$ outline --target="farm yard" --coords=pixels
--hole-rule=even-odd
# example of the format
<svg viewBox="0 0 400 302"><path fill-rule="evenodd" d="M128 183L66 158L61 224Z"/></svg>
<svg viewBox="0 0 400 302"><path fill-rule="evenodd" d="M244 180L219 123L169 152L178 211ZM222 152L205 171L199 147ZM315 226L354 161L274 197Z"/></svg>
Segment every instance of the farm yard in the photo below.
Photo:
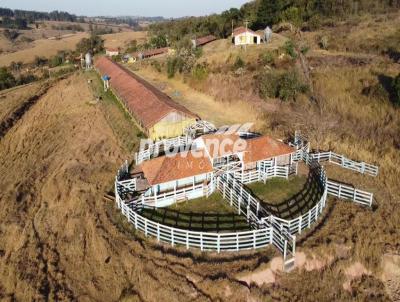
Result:
<svg viewBox="0 0 400 302"><path fill-rule="evenodd" d="M321 174L312 174L305 158L298 162L295 173L263 178L258 166L255 178L250 172L214 183L207 177L182 185L186 188L198 188L206 196L189 200L185 196L176 203L156 209L157 198L167 198L165 191L143 195L144 207L140 203L141 195L130 195L116 186L126 159L130 178L137 173L152 176L146 185L152 189L164 184L153 179L179 177L185 169L181 167L178 172L168 168L168 159L151 171L139 171L135 155L146 133L121 95L116 92L113 80L121 74L111 76L111 89L107 91L96 64L103 53L94 56L95 70L78 69L65 74L0 91L0 172L4 177L0 177L0 300L10 301L57 300L75 301L328 301L397 301L400 297L400 242L399 227L400 123L399 108L394 105L390 83L400 72L400 64L395 60L400 16L393 14L363 16L306 30L290 31L281 26L273 35L269 44L234 47L230 38L213 40L196 53L192 71L177 67L173 76L169 73L172 60L181 56L179 51L120 65L152 84L174 102L216 126L255 122L252 130L286 144L298 129L307 136L312 149L302 155L329 156L329 161L320 160L321 169L327 176L329 190L354 195L348 199L340 199L331 195L322 203L325 188L320 186ZM0 64L6 66L12 61L31 62L37 56L54 56L59 50L74 49L81 38L90 36L86 32L71 33L59 40L48 40L55 32L50 25L63 26L69 22L48 21L47 36L26 32L33 40L16 47L0 37ZM296 234L294 269L286 273L282 252L272 244L264 245L265 226L255 226L254 220L263 221L262 209L268 212L276 224L287 220L289 231ZM151 25L146 33L124 29L117 33L101 35L105 47L126 49L134 39L141 46L155 36ZM301 84L295 95L264 83L289 83L295 78L283 76L295 69ZM358 192L372 194L371 207L354 203ZM377 176L370 176L367 162L380 168ZM259 249L240 249L248 243L261 245ZM260 204L258 209L250 207L249 199ZM73 22L89 30L88 23ZM242 187L247 177L253 180ZM305 82L309 89L299 88ZM127 207L117 203L123 199Z"/></svg>

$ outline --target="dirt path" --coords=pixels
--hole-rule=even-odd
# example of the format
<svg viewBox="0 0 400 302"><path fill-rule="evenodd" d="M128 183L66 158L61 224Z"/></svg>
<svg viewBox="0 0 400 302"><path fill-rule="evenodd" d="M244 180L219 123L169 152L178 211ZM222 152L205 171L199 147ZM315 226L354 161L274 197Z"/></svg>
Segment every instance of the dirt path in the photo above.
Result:
<svg viewBox="0 0 400 302"><path fill-rule="evenodd" d="M102 200L102 194L111 187L116 169L129 154L114 135L99 106L88 104L93 97L84 76L75 75L60 82L27 111L7 133L0 143L0 183L0 299L24 301L70 300L89 301L187 301L206 301L217 300L243 301L253 297L256 301L261 293L251 291L230 277L244 269L252 269L263 262L268 262L274 251L268 249L256 253L214 256L161 247L134 234L113 207ZM230 289L228 294L225 289L227 285Z"/></svg>

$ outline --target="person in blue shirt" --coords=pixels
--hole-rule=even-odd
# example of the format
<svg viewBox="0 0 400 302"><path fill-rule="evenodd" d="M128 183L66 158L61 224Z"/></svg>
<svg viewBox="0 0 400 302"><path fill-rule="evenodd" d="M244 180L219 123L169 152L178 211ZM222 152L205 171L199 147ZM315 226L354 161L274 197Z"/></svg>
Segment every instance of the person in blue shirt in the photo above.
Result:
<svg viewBox="0 0 400 302"><path fill-rule="evenodd" d="M107 92L109 88L109 83L110 77L107 75L103 75L102 78L104 85L104 91Z"/></svg>

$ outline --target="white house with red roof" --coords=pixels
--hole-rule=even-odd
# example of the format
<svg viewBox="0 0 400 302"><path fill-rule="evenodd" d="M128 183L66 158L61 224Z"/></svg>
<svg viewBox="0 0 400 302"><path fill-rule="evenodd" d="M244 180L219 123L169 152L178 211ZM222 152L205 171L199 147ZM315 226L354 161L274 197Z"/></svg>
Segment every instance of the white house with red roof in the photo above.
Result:
<svg viewBox="0 0 400 302"><path fill-rule="evenodd" d="M235 28L232 34L232 43L236 46L247 45L251 45L255 44L257 45L261 44L262 36L259 34L247 28L243 27L237 27L239 28Z"/></svg>

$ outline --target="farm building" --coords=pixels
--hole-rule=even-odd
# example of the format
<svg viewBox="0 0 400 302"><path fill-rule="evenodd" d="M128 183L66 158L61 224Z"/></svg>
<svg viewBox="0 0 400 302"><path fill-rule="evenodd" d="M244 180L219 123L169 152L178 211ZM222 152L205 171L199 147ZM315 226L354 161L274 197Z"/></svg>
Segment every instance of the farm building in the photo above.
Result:
<svg viewBox="0 0 400 302"><path fill-rule="evenodd" d="M235 29L234 30L232 34L232 42L235 46L259 44L261 43L262 37L261 35L251 30L244 27L239 27Z"/></svg>
<svg viewBox="0 0 400 302"><path fill-rule="evenodd" d="M105 57L101 57L95 63L95 67L101 76L106 75L111 79L109 81L110 87L113 92L125 106L148 137L154 140L179 136L183 134L186 127L196 123L198 116L191 112L186 108L176 103L167 95L125 68Z"/></svg>
<svg viewBox="0 0 400 302"><path fill-rule="evenodd" d="M114 56L118 56L119 54L119 50L116 48L106 48L106 55L110 57Z"/></svg>
<svg viewBox="0 0 400 302"><path fill-rule="evenodd" d="M203 46L211 42L216 40L217 39L216 37L212 35L208 35L208 36L201 37L196 39L193 39L192 42L194 48L198 47Z"/></svg>
<svg viewBox="0 0 400 302"><path fill-rule="evenodd" d="M168 155L157 157L141 163L137 168L135 173L142 181L143 188L148 196L155 196L178 191L188 189L187 196L190 199L204 196L204 192L200 188L212 181L213 175L231 170L246 172L254 170L262 163L268 162L269 166L289 166L293 163L292 156L297 150L284 143L267 136L263 136L247 139L242 138L237 134L207 134L195 139L192 144L192 150L178 153L172 156ZM174 197L172 193L171 199L165 199L162 204L157 203L157 206L165 206L174 203Z"/></svg>
<svg viewBox="0 0 400 302"><path fill-rule="evenodd" d="M151 49L137 52L132 54L132 56L138 59L143 59L161 55L170 53L172 50L168 47L163 48Z"/></svg>

